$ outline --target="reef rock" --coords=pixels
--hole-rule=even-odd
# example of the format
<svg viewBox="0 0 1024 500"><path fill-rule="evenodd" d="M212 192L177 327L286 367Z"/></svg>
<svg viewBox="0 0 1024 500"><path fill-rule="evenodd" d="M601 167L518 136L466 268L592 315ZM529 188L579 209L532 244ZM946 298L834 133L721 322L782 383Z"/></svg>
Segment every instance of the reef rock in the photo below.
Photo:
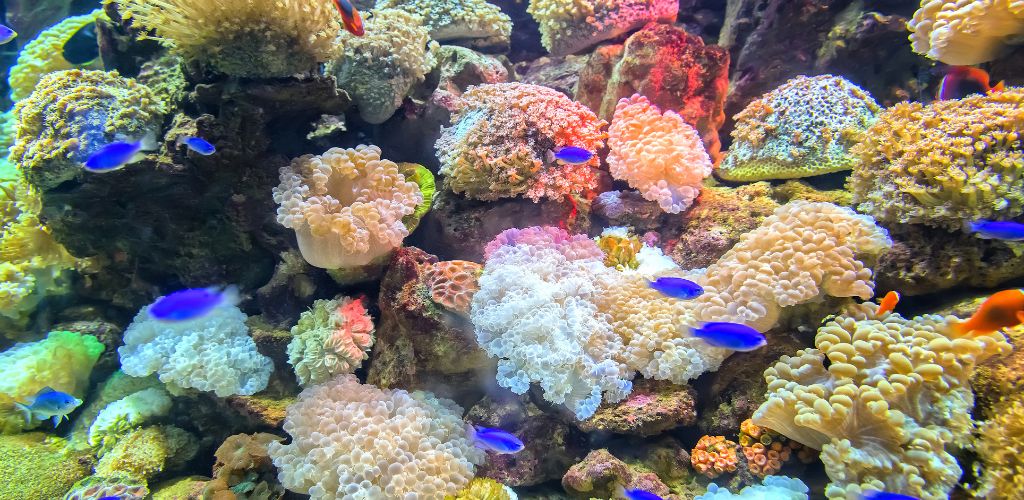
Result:
<svg viewBox="0 0 1024 500"><path fill-rule="evenodd" d="M668 486L653 472L642 471L617 458L606 449L592 450L581 462L572 466L562 478L563 488L574 498L614 498L618 486L633 489L640 489L667 499L677 500L681 497L672 494Z"/></svg>
<svg viewBox="0 0 1024 500"><path fill-rule="evenodd" d="M679 426L691 425L696 422L696 392L688 386L679 386L666 381L657 381L645 379L634 380L632 392L623 401L616 403L603 403L592 417L578 423L577 427L586 432L603 431L644 436L656 435L666 430Z"/></svg>

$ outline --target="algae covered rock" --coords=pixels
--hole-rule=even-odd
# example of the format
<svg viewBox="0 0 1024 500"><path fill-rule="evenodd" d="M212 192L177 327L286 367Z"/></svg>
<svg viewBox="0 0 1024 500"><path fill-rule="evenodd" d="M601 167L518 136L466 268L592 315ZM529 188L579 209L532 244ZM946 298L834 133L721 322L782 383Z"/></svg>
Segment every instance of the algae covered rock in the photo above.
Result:
<svg viewBox="0 0 1024 500"><path fill-rule="evenodd" d="M619 403L603 403L593 416L576 424L584 432L604 431L643 436L655 435L677 426L691 425L696 422L697 415L696 410L695 391L687 386L679 386L666 381L652 381L645 379L634 380L632 393Z"/></svg>
<svg viewBox="0 0 1024 500"><path fill-rule="evenodd" d="M134 430L121 438L111 450L103 454L96 466L96 474L103 477L122 478L140 481L147 481L161 473L179 469L196 455L198 444L195 436L182 429L172 426L153 426Z"/></svg>
<svg viewBox="0 0 1024 500"><path fill-rule="evenodd" d="M65 440L38 432L0 436L0 475L3 479L0 483L0 498L9 499L42 500L60 499L78 481L90 474L93 462L91 455L87 453L70 451Z"/></svg>

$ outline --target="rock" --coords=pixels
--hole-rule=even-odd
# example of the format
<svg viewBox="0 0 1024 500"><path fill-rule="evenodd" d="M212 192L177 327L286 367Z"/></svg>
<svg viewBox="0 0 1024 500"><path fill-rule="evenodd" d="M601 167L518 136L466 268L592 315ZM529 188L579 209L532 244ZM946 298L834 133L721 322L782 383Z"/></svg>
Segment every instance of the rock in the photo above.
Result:
<svg viewBox="0 0 1024 500"><path fill-rule="evenodd" d="M201 476L189 476L187 477L177 478L162 482L153 487L153 491L152 496L153 500L178 500L198 498L202 498L202 492L205 485L209 478Z"/></svg>
<svg viewBox="0 0 1024 500"><path fill-rule="evenodd" d="M120 367L117 349L121 344L123 330L115 324L100 320L94 321L75 321L54 325L50 330L55 331L69 331L85 335L94 335L106 348L96 363L90 376L93 381L107 377Z"/></svg>
<svg viewBox="0 0 1024 500"><path fill-rule="evenodd" d="M589 56L579 56L571 55L564 57L544 57L531 61L527 61L517 65L517 72L522 75L521 82L540 85L555 89L569 97L575 97L577 86L581 71L587 63Z"/></svg>
<svg viewBox="0 0 1024 500"><path fill-rule="evenodd" d="M674 427L691 425L696 422L696 392L688 386L679 386L666 381L636 379L631 393L626 399L617 403L602 403L594 415L589 419L576 423L577 427L584 432L602 431L643 436L655 435Z"/></svg>
<svg viewBox="0 0 1024 500"><path fill-rule="evenodd" d="M563 488L574 498L615 498L617 486L632 489L641 489L667 499L677 500L681 497L671 494L670 490L655 473L642 471L627 464L614 456L606 449L599 449L590 452L582 461L572 466L562 478Z"/></svg>
<svg viewBox="0 0 1024 500"><path fill-rule="evenodd" d="M309 265L295 249L280 254L280 258L269 281L255 291L255 297L261 313L260 318L270 325L285 328L290 327L313 300L317 290L331 286L331 281L323 269Z"/></svg>
<svg viewBox="0 0 1024 500"><path fill-rule="evenodd" d="M657 202L644 199L640 193L634 190L626 190L624 191L607 191L597 196L593 202L592 209L595 220L595 227L622 226L632 227L637 231L659 231L670 217L661 210Z"/></svg>
<svg viewBox="0 0 1024 500"><path fill-rule="evenodd" d="M280 499L284 494L286 489L277 481L277 470L268 454L267 447L269 443L281 441L285 438L273 434L257 433L255 434L239 434L228 437L218 448L215 453L216 462L213 467L213 479L208 482L203 491L203 498L219 498L226 497L237 498L234 492L247 492L246 498Z"/></svg>

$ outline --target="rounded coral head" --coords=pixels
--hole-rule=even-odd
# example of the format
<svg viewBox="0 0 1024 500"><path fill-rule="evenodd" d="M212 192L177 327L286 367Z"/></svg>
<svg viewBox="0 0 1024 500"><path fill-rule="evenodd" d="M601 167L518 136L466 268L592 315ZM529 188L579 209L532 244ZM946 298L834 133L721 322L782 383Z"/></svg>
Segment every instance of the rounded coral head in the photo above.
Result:
<svg viewBox="0 0 1024 500"><path fill-rule="evenodd" d="M349 268L365 265L397 248L410 231L402 222L403 217L412 214L424 198L417 184L406 179L396 163L381 158L379 147L360 145L353 149L333 148L321 155L304 155L280 170L280 185L273 190L274 200L279 204L277 219L280 224L295 230L300 251L307 262L314 266L329 269Z"/></svg>

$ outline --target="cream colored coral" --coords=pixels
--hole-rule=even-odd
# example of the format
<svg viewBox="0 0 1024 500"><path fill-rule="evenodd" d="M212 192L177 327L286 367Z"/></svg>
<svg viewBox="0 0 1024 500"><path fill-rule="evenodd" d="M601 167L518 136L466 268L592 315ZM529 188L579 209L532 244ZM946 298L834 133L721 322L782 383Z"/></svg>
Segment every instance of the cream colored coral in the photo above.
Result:
<svg viewBox="0 0 1024 500"><path fill-rule="evenodd" d="M380 149L375 146L360 145L353 149L332 148L320 156L306 155L296 159L280 170L280 185L273 189L274 200L279 204L277 219L279 223L296 231L300 251L307 262L318 267L333 269L364 265L398 247L409 232L401 218L413 213L424 198L417 184L406 180L395 163L380 158Z"/></svg>
<svg viewBox="0 0 1024 500"><path fill-rule="evenodd" d="M303 390L296 403L288 407L284 430L293 438L289 444L269 443L268 452L279 472L277 477L287 489L319 499L391 498L430 500L441 500L447 495L454 495L473 479L476 465L483 463L484 453L474 445L467 435L461 408L450 400L439 399L428 393L381 389L358 381L354 375L340 375L324 383Z"/></svg>
<svg viewBox="0 0 1024 500"><path fill-rule="evenodd" d="M486 39L488 43L508 45L512 29L511 19L496 6L483 0L383 0L376 3L376 9L397 8L423 17L425 26L429 28L431 37L438 42L446 41L463 42L475 39Z"/></svg>
<svg viewBox="0 0 1024 500"><path fill-rule="evenodd" d="M302 313L297 324L291 330L292 339L287 346L288 361L294 368L299 381L303 386L324 382L338 373L353 373L367 357L374 340L374 325L361 301L347 296L332 300L316 300L310 309Z"/></svg>
<svg viewBox="0 0 1024 500"><path fill-rule="evenodd" d="M670 110L663 113L645 97L635 93L631 98L623 98L617 104L609 131L608 144L610 150L607 159L612 177L627 181L631 187L639 190L645 199L656 201L664 212L678 213L688 208L698 196L703 179L711 175L712 169L711 159L705 150L699 133L676 113Z"/></svg>
<svg viewBox="0 0 1024 500"><path fill-rule="evenodd" d="M49 73L77 67L63 58L63 46L81 29L94 23L104 13L99 8L87 14L69 17L42 32L22 49L15 64L11 69L9 75L9 85L11 89L11 99L16 102L28 96L42 77Z"/></svg>
<svg viewBox="0 0 1024 500"><path fill-rule="evenodd" d="M950 65L975 65L993 60L1015 39L1019 40L1024 33L1024 0L923 0L908 25L912 33L910 37L914 51Z"/></svg>
<svg viewBox="0 0 1024 500"><path fill-rule="evenodd" d="M145 30L156 30L156 39L186 59L207 63L216 70L233 76L252 77L282 77L315 69L317 64L328 61L338 51L335 42L340 25L336 9L330 1L288 0L106 0L107 3L116 3L121 14Z"/></svg>
<svg viewBox="0 0 1024 500"><path fill-rule="evenodd" d="M989 357L1009 351L1010 347L1001 334L956 339L949 324L955 318L929 315L906 319L897 314L874 317L874 304L863 304L853 307L818 330L815 340L816 349L806 349L785 357L764 372L768 385L767 400L754 414L753 421L822 452L821 457L832 482L825 491L829 498L839 499L857 498L861 492L874 489L913 495L928 500L945 499L960 477L960 469L951 453L967 444L972 424L970 418L973 396L968 381L976 365Z"/></svg>
<svg viewBox="0 0 1024 500"><path fill-rule="evenodd" d="M531 0L528 11L539 24L544 47L555 56L569 55L641 27L650 22L657 21L671 23L675 21L679 8L679 0Z"/></svg>

